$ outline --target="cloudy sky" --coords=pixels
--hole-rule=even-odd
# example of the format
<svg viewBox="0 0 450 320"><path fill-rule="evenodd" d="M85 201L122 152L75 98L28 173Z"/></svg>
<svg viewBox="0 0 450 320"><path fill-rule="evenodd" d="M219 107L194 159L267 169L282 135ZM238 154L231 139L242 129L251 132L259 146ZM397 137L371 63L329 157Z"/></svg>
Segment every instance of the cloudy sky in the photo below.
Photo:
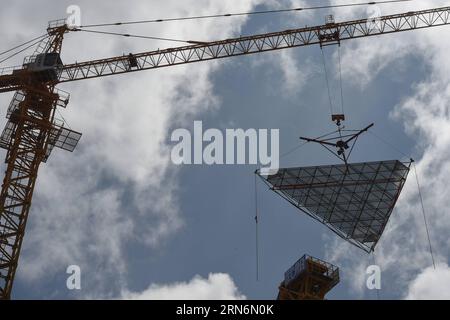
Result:
<svg viewBox="0 0 450 320"><path fill-rule="evenodd" d="M280 129L281 154L297 146L299 136L314 136L334 129L329 120L328 98L320 47L306 47L283 51L168 68L64 84L60 88L71 93L71 101L62 114L72 128L84 134L74 154L55 150L47 164L41 166L12 298L63 299L107 298L143 299L174 298L273 299L285 271L305 253L330 261L341 268L341 283L329 294L329 299L377 299L376 292L366 289L366 267L374 263L374 258L338 238L324 227L301 214L258 182L258 205L260 209L260 278L255 280L254 166L175 166L170 159L170 133L177 128L192 129L194 120L202 120L204 128L255 128ZM447 57L450 47L447 26L379 37L347 41L341 46L343 86L348 127L358 128L375 121L373 132L416 160L437 266L433 270L414 175L410 175L401 197L375 253L375 260L382 270L382 299L450 298L450 221L447 181L450 177L450 64ZM127 1L111 5L111 1L19 1L2 9L0 16L1 51L44 33L48 20L66 17L66 8L74 3L81 8L82 24L161 18L340 3L346 1L203 0ZM205 41L280 30L323 23L325 15L333 13L337 21L372 16L376 8L359 7L289 14L164 23L112 28L107 30L154 36ZM175 46L173 43L82 33L69 33L64 40L62 62L69 63ZM406 160L402 154L369 134L359 142L353 161ZM298 166L333 163L334 159L315 146L307 146L281 159L282 166ZM333 103L339 104L338 47L327 47L324 52L329 72ZM406 4L391 4L378 7L382 15L447 5L449 1L417 1ZM82 290L71 291L66 288L66 267L79 264L82 274ZM1 94L0 99L5 115L11 94ZM17 57L1 66L20 65L23 57Z"/></svg>

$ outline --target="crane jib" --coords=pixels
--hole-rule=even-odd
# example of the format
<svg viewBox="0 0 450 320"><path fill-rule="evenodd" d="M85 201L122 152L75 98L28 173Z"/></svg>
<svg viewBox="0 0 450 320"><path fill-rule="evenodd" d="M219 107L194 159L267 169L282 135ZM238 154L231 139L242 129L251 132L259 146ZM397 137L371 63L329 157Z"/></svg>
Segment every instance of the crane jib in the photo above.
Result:
<svg viewBox="0 0 450 320"><path fill-rule="evenodd" d="M450 23L450 7L442 7L427 10L415 11L372 18L362 19L337 23L333 22L322 25L242 37L217 41L153 51L119 56L109 58L56 66L58 73L58 79L46 82L53 84L137 71L230 57L317 44L321 45L338 44L342 41L346 40L446 25ZM0 75L0 92L13 91L17 90L20 85L21 80L10 74ZM66 31L77 31L77 29L67 29Z"/></svg>
<svg viewBox="0 0 450 320"><path fill-rule="evenodd" d="M344 40L380 35L446 25L450 23L450 7L443 7L434 9L410 12L373 18L336 23L330 23L323 25L243 37L192 45L121 56L66 65L62 68L59 82L66 82L150 69L223 58L303 46L337 44Z"/></svg>

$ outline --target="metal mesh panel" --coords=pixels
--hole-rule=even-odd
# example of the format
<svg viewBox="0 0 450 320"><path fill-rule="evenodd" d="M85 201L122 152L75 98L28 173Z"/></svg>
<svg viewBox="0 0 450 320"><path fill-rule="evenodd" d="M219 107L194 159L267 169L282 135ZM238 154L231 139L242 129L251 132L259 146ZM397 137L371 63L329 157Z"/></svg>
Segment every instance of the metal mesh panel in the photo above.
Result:
<svg viewBox="0 0 450 320"><path fill-rule="evenodd" d="M57 147L67 151L72 152L76 147L82 135L81 133L62 127L55 127L50 133L49 141L44 159L41 161L45 162L47 161L54 147ZM8 150L10 149L13 142L13 136L16 128L16 124L9 120L6 124L0 137L0 148Z"/></svg>
<svg viewBox="0 0 450 320"><path fill-rule="evenodd" d="M0 148L2 148L8 150L9 150L10 145L12 142L12 135L14 134L15 130L15 124L10 121L9 120L6 124L0 137Z"/></svg>
<svg viewBox="0 0 450 320"><path fill-rule="evenodd" d="M21 91L16 91L12 100L11 101L9 106L8 109L6 118L9 119L11 115L14 111L18 109L20 103L24 101L25 97L25 93Z"/></svg>
<svg viewBox="0 0 450 320"><path fill-rule="evenodd" d="M372 251L380 238L408 175L409 167L397 160L388 161L309 167L280 169L277 174L266 177L262 177L272 189L299 209L327 226L338 235L364 250L368 252Z"/></svg>
<svg viewBox="0 0 450 320"><path fill-rule="evenodd" d="M72 152L75 148L77 144L80 139L82 134L78 132L62 127L57 129L52 130L50 138L49 144L67 151Z"/></svg>

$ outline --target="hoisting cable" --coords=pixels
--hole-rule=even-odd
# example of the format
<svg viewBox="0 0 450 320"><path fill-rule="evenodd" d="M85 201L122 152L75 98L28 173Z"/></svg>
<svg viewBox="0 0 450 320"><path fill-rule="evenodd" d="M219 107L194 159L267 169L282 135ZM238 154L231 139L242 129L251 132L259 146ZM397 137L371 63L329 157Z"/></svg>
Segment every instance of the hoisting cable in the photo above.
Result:
<svg viewBox="0 0 450 320"><path fill-rule="evenodd" d="M434 269L436 269L436 267L434 255L431 240L428 224L425 207L424 206L423 198L416 167L415 162L414 160L410 158L413 167L416 180L417 188L418 188L419 198L426 231L429 248L429 250L432 262ZM392 149L405 156L407 156L406 154L392 144L378 136L374 133L370 131L369 132L371 133L382 142L391 147Z"/></svg>
<svg viewBox="0 0 450 320"><path fill-rule="evenodd" d="M258 220L259 216L258 211L258 206L257 185L257 170L255 173L254 188L255 186L255 218L254 216L255 222L255 240L256 240L255 244L256 256L255 254L256 260L256 281L259 281L259 231Z"/></svg>
<svg viewBox="0 0 450 320"><path fill-rule="evenodd" d="M329 82L327 69L326 64L324 52L322 47L321 49L322 57L323 62L324 70L326 81L327 88L329 101L330 107L330 112L332 116L333 114L333 107L331 95Z"/></svg>
<svg viewBox="0 0 450 320"><path fill-rule="evenodd" d="M40 36L32 39L14 47L5 51L1 52L0 51L0 56L15 50L16 49L20 48L30 43L40 39L48 36L48 34L44 34Z"/></svg>
<svg viewBox="0 0 450 320"><path fill-rule="evenodd" d="M0 64L6 61L23 52L27 50L41 42L43 40L49 37L47 34L47 36L41 39L40 37L39 40L30 44L30 45L16 52L1 60L0 59Z"/></svg>
<svg viewBox="0 0 450 320"><path fill-rule="evenodd" d="M57 108L56 110L57 112L61 118L62 121L63 119L64 124L66 124L69 129L71 129L70 125L68 123L61 113Z"/></svg>
<svg viewBox="0 0 450 320"><path fill-rule="evenodd" d="M161 37L147 36L124 33L109 32L94 30L87 30L76 28L75 29L71 29L71 31L78 31L92 33L110 35L126 37L135 38L145 39L156 40L166 41L182 43L193 44L202 44L206 42L204 42L187 40L183 40L170 38Z"/></svg>
<svg viewBox="0 0 450 320"><path fill-rule="evenodd" d="M393 150L397 152L405 157L410 158L406 153L402 151L391 143L385 139L384 139L376 134L372 131L367 131L380 141L388 146Z"/></svg>
<svg viewBox="0 0 450 320"><path fill-rule="evenodd" d="M429 247L429 249L434 269L436 269L436 267L432 246L430 236L427 219L425 210L423 200L421 189L417 172L415 162L413 162L413 166L415 174L418 191L424 220L426 231Z"/></svg>
<svg viewBox="0 0 450 320"><path fill-rule="evenodd" d="M348 151L347 159L348 161L352 153L357 142L359 137L356 137L356 138L353 144L352 145L352 146L349 152ZM341 137L342 139L342 136Z"/></svg>
<svg viewBox="0 0 450 320"><path fill-rule="evenodd" d="M280 159L281 159L293 153L301 148L307 144L309 142L305 142L298 145L285 153L281 155L280 154Z"/></svg>
<svg viewBox="0 0 450 320"><path fill-rule="evenodd" d="M281 154L280 156L280 160L284 158L298 150L305 146L305 145L309 143L309 141L306 141L302 143L291 149L285 153ZM321 136L315 138L316 140L321 139L330 135L334 134L338 132L338 130L334 131L330 133L327 133Z"/></svg>
<svg viewBox="0 0 450 320"><path fill-rule="evenodd" d="M397 3L415 1L413 0L391 0L389 1L375 1L360 3L353 3L330 5L326 5L307 7L301 7L284 9L266 10L236 13L216 14L197 16L170 18L161 19L143 20L123 22L107 23L95 24L91 24L80 26L80 28L101 27L110 26L129 25L136 24L153 23L157 23L175 21L197 20L201 19L220 18L226 17L245 16L282 13L311 10L338 8L357 6L367 6L379 4Z"/></svg>
<svg viewBox="0 0 450 320"><path fill-rule="evenodd" d="M340 44L338 47L339 69L340 83L341 103L342 114L345 114L344 105L344 98L343 89L342 76L341 59L341 55Z"/></svg>

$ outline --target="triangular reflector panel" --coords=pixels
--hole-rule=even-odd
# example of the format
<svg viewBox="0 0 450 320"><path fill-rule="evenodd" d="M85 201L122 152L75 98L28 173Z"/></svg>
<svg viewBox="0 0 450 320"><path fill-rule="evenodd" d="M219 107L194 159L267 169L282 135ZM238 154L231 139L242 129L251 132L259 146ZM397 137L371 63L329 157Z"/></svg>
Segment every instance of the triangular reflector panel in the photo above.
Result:
<svg viewBox="0 0 450 320"><path fill-rule="evenodd" d="M267 184L277 193L299 209L322 223L343 238L367 252L373 251L383 232L409 173L410 163L403 163L397 160L387 161L308 167L289 168L281 169L274 175L264 176L260 175Z"/></svg>

